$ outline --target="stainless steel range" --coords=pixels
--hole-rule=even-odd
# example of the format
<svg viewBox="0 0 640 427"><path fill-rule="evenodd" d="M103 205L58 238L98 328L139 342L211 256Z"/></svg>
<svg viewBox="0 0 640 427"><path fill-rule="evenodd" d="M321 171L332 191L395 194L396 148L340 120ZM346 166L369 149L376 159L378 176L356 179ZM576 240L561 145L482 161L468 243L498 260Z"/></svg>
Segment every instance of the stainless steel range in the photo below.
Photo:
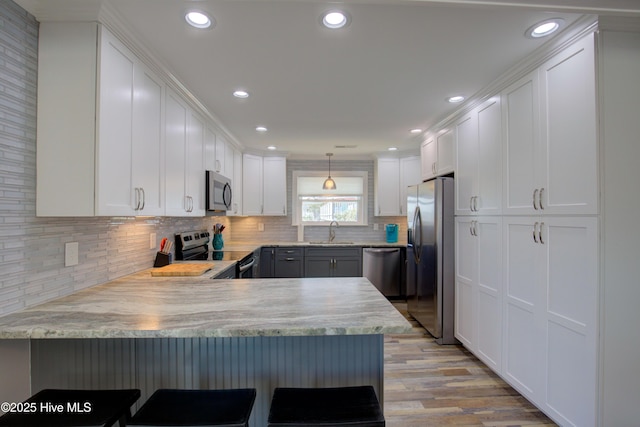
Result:
<svg viewBox="0 0 640 427"><path fill-rule="evenodd" d="M211 232L204 230L197 231L188 231L175 234L175 242L176 260L206 260L213 261L217 260L232 261L236 261L236 278L254 278L253 267L256 261L253 252L249 251L210 250L209 243L211 240Z"/></svg>

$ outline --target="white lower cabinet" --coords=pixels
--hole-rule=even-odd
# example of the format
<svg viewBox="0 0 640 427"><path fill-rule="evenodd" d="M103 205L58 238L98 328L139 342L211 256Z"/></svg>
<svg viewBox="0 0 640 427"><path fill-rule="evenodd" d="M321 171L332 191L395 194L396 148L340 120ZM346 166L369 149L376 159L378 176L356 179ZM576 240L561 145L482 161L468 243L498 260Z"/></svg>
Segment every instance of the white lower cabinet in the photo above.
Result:
<svg viewBox="0 0 640 427"><path fill-rule="evenodd" d="M456 217L456 276L455 337L498 374L501 369L502 337L502 278L501 269L502 225L500 217Z"/></svg>
<svg viewBox="0 0 640 427"><path fill-rule="evenodd" d="M539 216L535 217L503 217L504 259L504 336L502 376L516 389L540 407L562 425L590 426L596 424L597 362L597 316L598 268L597 217L551 217Z"/></svg>

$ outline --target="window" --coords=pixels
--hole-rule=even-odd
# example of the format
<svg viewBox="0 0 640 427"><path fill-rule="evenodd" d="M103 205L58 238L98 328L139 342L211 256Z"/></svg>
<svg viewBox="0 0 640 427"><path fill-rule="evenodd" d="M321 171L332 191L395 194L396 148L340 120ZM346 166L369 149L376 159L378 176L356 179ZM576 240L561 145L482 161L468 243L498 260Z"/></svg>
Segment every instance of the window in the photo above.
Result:
<svg viewBox="0 0 640 427"><path fill-rule="evenodd" d="M350 225L367 225L366 215L367 197L367 171L343 172L332 172L332 177L336 183L336 190L322 190L323 183L327 176L327 172L303 171L293 171L293 192L294 204L293 225L327 225L332 221L337 221L341 224Z"/></svg>

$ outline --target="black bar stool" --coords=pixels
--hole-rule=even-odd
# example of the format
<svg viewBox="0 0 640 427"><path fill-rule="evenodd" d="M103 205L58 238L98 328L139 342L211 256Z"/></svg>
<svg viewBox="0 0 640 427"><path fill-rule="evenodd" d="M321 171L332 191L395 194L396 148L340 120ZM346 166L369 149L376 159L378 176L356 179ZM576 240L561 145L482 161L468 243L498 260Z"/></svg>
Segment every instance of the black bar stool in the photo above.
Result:
<svg viewBox="0 0 640 427"><path fill-rule="evenodd" d="M275 388L268 420L268 427L291 427L314 426L330 427L347 426L370 427L385 427L385 420L378 400L372 386L358 386L354 387L324 388Z"/></svg>
<svg viewBox="0 0 640 427"><path fill-rule="evenodd" d="M15 412L11 411L0 417L0 426L7 426L24 427L29 426L66 427L81 426L110 427L119 421L119 426L124 427L131 414L130 409L140 396L140 389L104 390L44 389L23 402L16 405Z"/></svg>
<svg viewBox="0 0 640 427"><path fill-rule="evenodd" d="M247 427L256 396L256 389L199 390L158 389L152 395L136 413L128 423L128 425L134 426L204 426Z"/></svg>

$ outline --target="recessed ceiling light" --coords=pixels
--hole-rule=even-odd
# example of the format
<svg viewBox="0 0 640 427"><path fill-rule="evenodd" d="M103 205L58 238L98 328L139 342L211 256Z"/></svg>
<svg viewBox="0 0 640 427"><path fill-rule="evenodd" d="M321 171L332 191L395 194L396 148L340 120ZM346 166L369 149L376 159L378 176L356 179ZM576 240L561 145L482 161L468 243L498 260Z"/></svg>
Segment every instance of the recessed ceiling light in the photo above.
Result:
<svg viewBox="0 0 640 427"><path fill-rule="evenodd" d="M271 145L266 148L269 150L275 150L278 148L275 146Z"/></svg>
<svg viewBox="0 0 640 427"><path fill-rule="evenodd" d="M420 128L415 128L410 130L410 133L415 134L421 133L423 130Z"/></svg>
<svg viewBox="0 0 640 427"><path fill-rule="evenodd" d="M196 28L203 29L208 28L212 26L214 22L212 18L205 13L200 11L190 11L185 14L185 19L188 24Z"/></svg>
<svg viewBox="0 0 640 427"><path fill-rule="evenodd" d="M552 18L537 23L527 29L525 36L529 38L539 38L547 36L555 32L563 25L564 21L562 18Z"/></svg>
<svg viewBox="0 0 640 427"><path fill-rule="evenodd" d="M388 151L396 151L397 149L397 147L390 147L389 146Z"/></svg>
<svg viewBox="0 0 640 427"><path fill-rule="evenodd" d="M447 99L448 102L453 103L459 103L463 101L464 101L465 97L463 96L452 96Z"/></svg>
<svg viewBox="0 0 640 427"><path fill-rule="evenodd" d="M239 98L247 98L249 97L249 93L243 90L237 90L233 92L233 96Z"/></svg>
<svg viewBox="0 0 640 427"><path fill-rule="evenodd" d="M321 22L326 28L333 29L337 29L342 28L346 26L350 23L350 16L346 12L338 10L332 10L323 14L321 18Z"/></svg>
<svg viewBox="0 0 640 427"><path fill-rule="evenodd" d="M266 127L262 126L259 126L255 128L256 131L261 132L266 132L268 129Z"/></svg>

